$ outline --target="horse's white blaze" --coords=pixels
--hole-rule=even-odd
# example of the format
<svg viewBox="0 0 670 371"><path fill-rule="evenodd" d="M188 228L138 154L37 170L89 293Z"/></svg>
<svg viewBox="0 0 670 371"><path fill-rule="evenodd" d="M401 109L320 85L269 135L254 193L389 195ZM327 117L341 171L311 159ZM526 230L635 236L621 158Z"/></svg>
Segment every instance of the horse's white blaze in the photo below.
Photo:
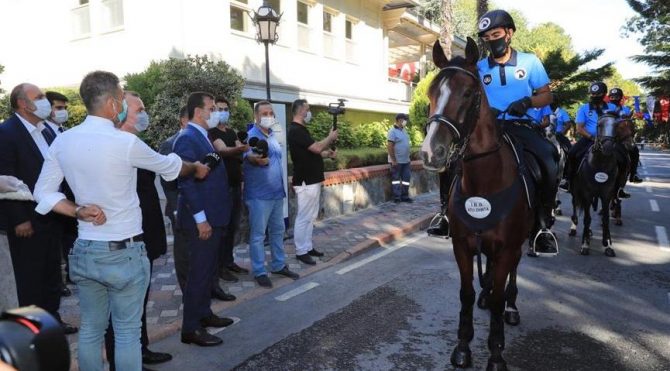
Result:
<svg viewBox="0 0 670 371"><path fill-rule="evenodd" d="M440 97L438 100L435 113L436 112L441 114L444 110L445 107L447 103L451 92L449 87L448 84L449 79L448 78L444 78L441 83L440 86Z"/></svg>
<svg viewBox="0 0 670 371"><path fill-rule="evenodd" d="M432 149L430 144L434 135L435 135L439 126L439 122L431 122L429 125L426 136L422 144L421 151L426 153L426 159L429 163L432 159L433 155ZM451 91L447 84L449 80L448 78L444 78L440 84L440 97L437 103L435 112L441 114L444 110L449 98Z"/></svg>
<svg viewBox="0 0 670 371"><path fill-rule="evenodd" d="M432 149L430 144L433 136L436 132L438 128L439 123L435 122L431 122L428 127L426 136L423 142L421 147L421 151L426 153L426 159L429 163L431 161L433 156Z"/></svg>

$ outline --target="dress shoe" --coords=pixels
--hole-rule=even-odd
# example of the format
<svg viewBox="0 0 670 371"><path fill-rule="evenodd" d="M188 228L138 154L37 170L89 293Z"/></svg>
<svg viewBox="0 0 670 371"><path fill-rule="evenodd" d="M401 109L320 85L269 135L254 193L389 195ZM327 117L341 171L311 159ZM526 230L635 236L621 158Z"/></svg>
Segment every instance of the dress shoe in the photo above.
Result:
<svg viewBox="0 0 670 371"><path fill-rule="evenodd" d="M313 248L312 249L308 251L308 253L310 256L317 257L323 257L324 255L324 253L320 252Z"/></svg>
<svg viewBox="0 0 670 371"><path fill-rule="evenodd" d="M238 282L239 280L229 269L225 268L222 268L219 277L223 280L229 282Z"/></svg>
<svg viewBox="0 0 670 371"><path fill-rule="evenodd" d="M637 175L632 175L629 180L634 183L640 183L644 180Z"/></svg>
<svg viewBox="0 0 670 371"><path fill-rule="evenodd" d="M256 276L255 279L259 286L267 288L272 288L273 286L272 282L271 281L267 275L259 275L261 276Z"/></svg>
<svg viewBox="0 0 670 371"><path fill-rule="evenodd" d="M142 362L145 364L156 364L163 363L169 361L173 358L171 354L159 352L154 352L147 349L142 351Z"/></svg>
<svg viewBox="0 0 670 371"><path fill-rule="evenodd" d="M200 324L204 327L215 327L220 328L229 326L235 322L232 319L224 317L220 317L213 314L200 320Z"/></svg>
<svg viewBox="0 0 670 371"><path fill-rule="evenodd" d="M294 280L295 280L299 279L300 275L296 273L289 270L287 266L283 266L285 267L280 270L271 272L274 274L282 275L286 277L288 277ZM305 255L308 256L309 258L309 255Z"/></svg>
<svg viewBox="0 0 670 371"><path fill-rule="evenodd" d="M78 328L77 327L67 323L63 322L61 322L61 326L65 335L69 335L74 334L78 332Z"/></svg>
<svg viewBox="0 0 670 371"><path fill-rule="evenodd" d="M233 263L227 267L229 271L240 274L248 274L249 272L249 270L243 267L241 267L235 263Z"/></svg>
<svg viewBox="0 0 670 371"><path fill-rule="evenodd" d="M409 203L413 203L414 201L413 199L409 198L403 198L405 199L401 199L401 202Z"/></svg>
<svg viewBox="0 0 670 371"><path fill-rule="evenodd" d="M200 329L189 333L181 333L181 342L187 344L194 344L200 346L214 346L219 345L223 343L222 339L216 336L210 334L204 329Z"/></svg>
<svg viewBox="0 0 670 371"><path fill-rule="evenodd" d="M618 198L622 199L626 199L631 197L631 195L623 190L624 189L619 189L618 194Z"/></svg>
<svg viewBox="0 0 670 371"><path fill-rule="evenodd" d="M310 265L316 265L316 262L309 253L305 253L307 254L300 255L296 255L296 258L301 262Z"/></svg>
<svg viewBox="0 0 670 371"><path fill-rule="evenodd" d="M62 285L60 288L60 295L63 297L68 297L72 295L72 293L70 289L65 285Z"/></svg>
<svg viewBox="0 0 670 371"><path fill-rule="evenodd" d="M226 293L222 288L218 287L217 287L212 290L212 298L214 298L223 301L233 301L237 299L234 295Z"/></svg>

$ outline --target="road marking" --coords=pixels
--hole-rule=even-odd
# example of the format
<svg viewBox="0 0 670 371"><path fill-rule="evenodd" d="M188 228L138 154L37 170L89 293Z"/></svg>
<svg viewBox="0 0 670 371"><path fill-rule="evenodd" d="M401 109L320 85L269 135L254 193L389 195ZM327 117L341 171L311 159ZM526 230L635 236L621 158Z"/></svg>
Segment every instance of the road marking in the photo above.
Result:
<svg viewBox="0 0 670 371"><path fill-rule="evenodd" d="M646 192L648 193L652 193L653 191L652 192L652 188L653 187L649 186L644 187L646 188Z"/></svg>
<svg viewBox="0 0 670 371"><path fill-rule="evenodd" d="M238 323L241 319L237 317L228 317L234 321L230 326L218 328L217 328L207 331L211 334L216 334L224 330L229 327L234 325Z"/></svg>
<svg viewBox="0 0 670 371"><path fill-rule="evenodd" d="M654 212L659 212L660 210L659 206L656 200L654 199L650 199L649 201L651 209Z"/></svg>
<svg viewBox="0 0 670 371"><path fill-rule="evenodd" d="M319 286L319 284L315 282L310 282L308 283L303 285L296 288L274 298L279 301L284 301L308 291L314 288Z"/></svg>
<svg viewBox="0 0 670 371"><path fill-rule="evenodd" d="M345 267L341 269L336 272L339 276L361 267L367 264L391 253L392 252L404 247L407 245L425 237L424 235L419 235L398 245L389 248L384 251L364 259Z"/></svg>
<svg viewBox="0 0 670 371"><path fill-rule="evenodd" d="M665 227L663 226L656 226L655 229L656 229L656 233L659 246L660 249L666 251L670 251L670 241L669 243L667 232Z"/></svg>

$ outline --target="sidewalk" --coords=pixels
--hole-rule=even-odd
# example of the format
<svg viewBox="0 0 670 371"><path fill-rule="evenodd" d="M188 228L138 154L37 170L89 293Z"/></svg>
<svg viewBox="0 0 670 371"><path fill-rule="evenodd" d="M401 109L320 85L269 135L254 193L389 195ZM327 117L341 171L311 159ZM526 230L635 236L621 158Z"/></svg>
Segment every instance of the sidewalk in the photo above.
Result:
<svg viewBox="0 0 670 371"><path fill-rule="evenodd" d="M317 266L310 266L299 262L295 257L295 247L292 239L285 241L288 264L290 268L303 276L329 267L364 251L401 238L405 235L427 227L429 221L438 209L438 195L434 192L415 197L415 203L386 203L350 214L317 222L314 229L313 239L315 248L326 255L317 259ZM167 337L179 331L183 312L182 293L177 284L171 245L168 246L168 254L154 261L150 298L147 307L147 319L149 336L151 342ZM232 302L212 301L212 310L225 316L225 309L272 291L258 286L251 275L238 275L240 281L236 283L220 282L225 291L237 295L237 300ZM69 285L74 295L61 301L61 315L66 322L79 325L79 310L76 286ZM242 266L249 268L249 257L247 245L241 245L235 248L236 262ZM271 276L275 289L293 281L287 278ZM77 346L77 334L69 337L73 353Z"/></svg>

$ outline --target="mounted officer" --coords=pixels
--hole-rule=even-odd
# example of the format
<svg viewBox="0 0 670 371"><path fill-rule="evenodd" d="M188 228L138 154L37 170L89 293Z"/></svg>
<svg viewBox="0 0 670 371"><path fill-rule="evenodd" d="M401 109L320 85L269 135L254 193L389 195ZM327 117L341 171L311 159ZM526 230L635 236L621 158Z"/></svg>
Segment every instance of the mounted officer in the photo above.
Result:
<svg viewBox="0 0 670 371"><path fill-rule="evenodd" d="M509 46L516 28L512 18L505 10L493 10L483 15L478 24L478 35L486 45L490 53L490 57L480 60L477 65L490 106L498 112L498 120L506 132L510 134L536 159L541 170L541 180L537 188L536 210L542 210L536 214L536 225L530 238L535 242L535 251L551 253L557 251L556 240L549 228L554 223L550 212L554 207L557 189L558 155L555 147L541 135L539 130L532 128L532 118L536 113L534 108L541 108L552 103L552 95L549 88L549 78L540 60L534 54L518 52ZM429 228L428 233L435 236L448 236L448 222L446 215L449 188L454 172L450 169L440 174L442 209L438 224Z"/></svg>
<svg viewBox="0 0 670 371"><path fill-rule="evenodd" d="M610 90L608 95L610 103L614 104L620 117L625 118L630 118L632 115L632 110L627 106L623 105L623 100L624 94L621 88L615 87ZM629 180L634 183L639 183L643 181L637 174L637 169L639 162L639 149L632 142L627 147L627 151L630 158L630 171Z"/></svg>

